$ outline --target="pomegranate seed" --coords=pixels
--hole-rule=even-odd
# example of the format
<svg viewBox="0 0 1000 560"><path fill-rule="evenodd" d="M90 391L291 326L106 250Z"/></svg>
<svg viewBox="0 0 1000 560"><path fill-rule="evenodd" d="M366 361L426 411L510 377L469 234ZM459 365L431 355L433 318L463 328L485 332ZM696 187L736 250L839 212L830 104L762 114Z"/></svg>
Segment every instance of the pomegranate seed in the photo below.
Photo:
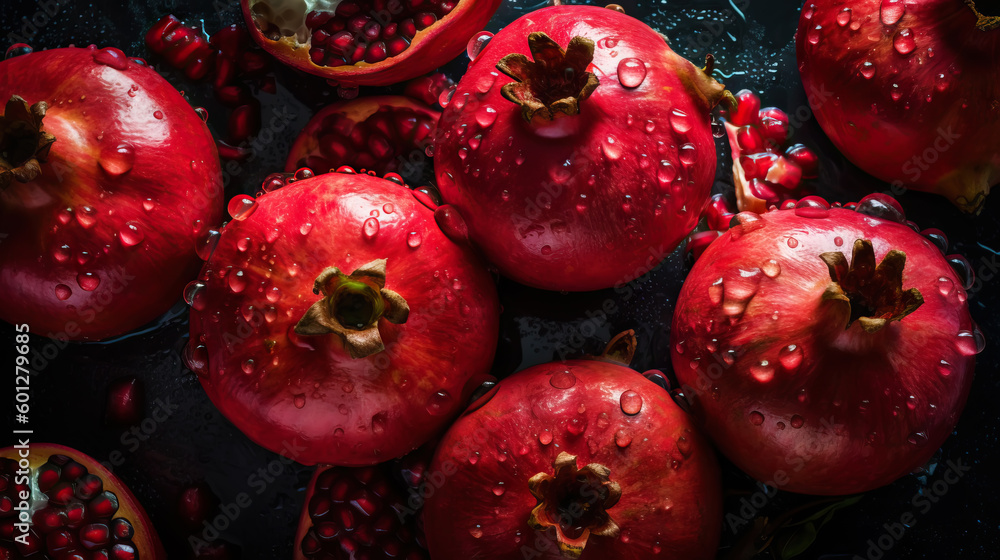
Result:
<svg viewBox="0 0 1000 560"><path fill-rule="evenodd" d="M778 197L773 189L773 185L764 180L756 179L752 179L749 183L748 187L752 194L757 198L764 200L769 205L773 202L777 201Z"/></svg>
<svg viewBox="0 0 1000 560"><path fill-rule="evenodd" d="M138 557L135 548L127 544L118 544L115 544L111 551L110 556L111 560L134 560Z"/></svg>
<svg viewBox="0 0 1000 560"><path fill-rule="evenodd" d="M364 26L363 32L364 36L370 41L374 41L378 39L382 31L381 26L377 22L371 21Z"/></svg>
<svg viewBox="0 0 1000 560"><path fill-rule="evenodd" d="M768 170L778 158L779 156L769 152L763 152L761 153L753 154L746 156L741 156L739 160L744 172L745 176L749 179L757 178L762 179L766 177Z"/></svg>
<svg viewBox="0 0 1000 560"><path fill-rule="evenodd" d="M354 37L349 31L341 31L331 36L328 42L328 46L335 52L342 54L346 53L353 49L355 42Z"/></svg>
<svg viewBox="0 0 1000 560"><path fill-rule="evenodd" d="M78 499L85 501L89 500L98 494L103 491L103 483L100 477L89 473L77 479L75 486L75 494Z"/></svg>
<svg viewBox="0 0 1000 560"><path fill-rule="evenodd" d="M803 144L794 144L785 151L785 157L796 164L802 171L802 176L807 179L817 178L818 173L819 160L815 153Z"/></svg>
<svg viewBox="0 0 1000 560"><path fill-rule="evenodd" d="M403 37L398 36L386 41L385 46L387 52L389 56L397 56L407 49L409 45L409 41Z"/></svg>
<svg viewBox="0 0 1000 560"><path fill-rule="evenodd" d="M357 14L349 19L347 23L347 30L356 35L362 32L367 24L371 21L371 17L365 14Z"/></svg>
<svg viewBox="0 0 1000 560"><path fill-rule="evenodd" d="M111 533L116 541L126 541L131 539L134 535L134 529L127 519L121 518L116 518L112 521L111 528Z"/></svg>
<svg viewBox="0 0 1000 560"><path fill-rule="evenodd" d="M37 479L39 488L42 492L46 492L59 481L61 475L59 467L56 466L50 463L46 463L37 469Z"/></svg>
<svg viewBox="0 0 1000 560"><path fill-rule="evenodd" d="M350 0L346 1L343 1L338 4L335 12L337 16L344 18L348 18L360 12L361 8L356 2Z"/></svg>
<svg viewBox="0 0 1000 560"><path fill-rule="evenodd" d="M730 114L730 122L737 126L742 126L754 124L757 119L760 106L760 100L752 91L743 89L736 94L737 102L737 108Z"/></svg>
<svg viewBox="0 0 1000 560"><path fill-rule="evenodd" d="M108 526L102 523L92 523L81 528L79 533L80 539L80 544L88 550L92 550L106 546L110 539L110 530Z"/></svg>
<svg viewBox="0 0 1000 560"><path fill-rule="evenodd" d="M225 56L230 58L234 58L249 45L249 37L247 31L240 25L235 24L214 33L211 37L209 41L211 45Z"/></svg>
<svg viewBox="0 0 1000 560"><path fill-rule="evenodd" d="M330 39L331 35L327 32L321 29L314 32L311 37L310 44L313 46L322 45Z"/></svg>
<svg viewBox="0 0 1000 560"><path fill-rule="evenodd" d="M350 53L350 62L355 63L362 61L366 54L366 50L363 46L359 45Z"/></svg>
<svg viewBox="0 0 1000 560"><path fill-rule="evenodd" d="M767 176L771 182L776 182L786 189L791 190L797 188L801 182L802 172L794 163L783 157L779 157L770 169Z"/></svg>
<svg viewBox="0 0 1000 560"><path fill-rule="evenodd" d="M422 30L434 24L437 20L437 16L432 13L425 12L423 13L417 14L414 18L415 25L418 30Z"/></svg>
<svg viewBox="0 0 1000 560"><path fill-rule="evenodd" d="M395 37L398 31L398 23L391 23L386 25L383 30L382 37L387 40L393 37Z"/></svg>
<svg viewBox="0 0 1000 560"><path fill-rule="evenodd" d="M239 57L238 62L241 69L246 73L250 74L262 71L267 66L267 59L262 54L249 51L243 53L241 57Z"/></svg>
<svg viewBox="0 0 1000 560"><path fill-rule="evenodd" d="M763 140L761 135L755 127L747 125L739 128L737 132L737 142L740 148L746 153L756 153L764 150Z"/></svg>
<svg viewBox="0 0 1000 560"><path fill-rule="evenodd" d="M65 507L64 511L66 515L66 525L71 528L79 527L85 519L86 515L86 507L81 501L73 501Z"/></svg>
<svg viewBox="0 0 1000 560"><path fill-rule="evenodd" d="M450 0L446 0L440 4L440 13L442 16L447 14L451 12L455 7L457 3Z"/></svg>
<svg viewBox="0 0 1000 560"><path fill-rule="evenodd" d="M340 531L339 527L334 523L320 523L315 525L315 533L320 539L329 540L337 536Z"/></svg>
<svg viewBox="0 0 1000 560"><path fill-rule="evenodd" d="M237 75L237 67L236 63L233 59L223 56L222 51L216 51L215 72L213 78L213 85L216 91L234 81Z"/></svg>
<svg viewBox="0 0 1000 560"><path fill-rule="evenodd" d="M334 16L334 12L322 11L311 11L306 17L305 24L310 29L315 29L324 25Z"/></svg>
<svg viewBox="0 0 1000 560"><path fill-rule="evenodd" d="M385 59L387 55L385 43L380 41L372 44L367 50L365 56L365 62L370 63L376 63Z"/></svg>
<svg viewBox="0 0 1000 560"><path fill-rule="evenodd" d="M348 64L345 59L341 57L335 55L331 55L325 62L325 66L330 67L336 67Z"/></svg>
<svg viewBox="0 0 1000 560"><path fill-rule="evenodd" d="M312 46L309 50L309 54L311 62L316 65L323 65L325 59L327 54L325 50L317 46Z"/></svg>
<svg viewBox="0 0 1000 560"><path fill-rule="evenodd" d="M163 37L167 34L171 32L177 27L181 25L181 21L172 15L167 15L162 18L147 31L145 38L146 43L152 51L158 54L165 48Z"/></svg>
<svg viewBox="0 0 1000 560"><path fill-rule="evenodd" d="M244 105L250 101L252 97L248 89L243 84L236 84L222 87L215 90L216 95L219 100L225 104L232 106Z"/></svg>
<svg viewBox="0 0 1000 560"><path fill-rule="evenodd" d="M73 498L74 492L73 486L70 482L62 481L52 487L48 494L50 502L56 505L66 505Z"/></svg>
<svg viewBox="0 0 1000 560"><path fill-rule="evenodd" d="M254 102L238 107L231 114L228 121L228 133L230 141L240 142L249 138L257 134L260 129L260 110L259 103Z"/></svg>
<svg viewBox="0 0 1000 560"><path fill-rule="evenodd" d="M399 23L399 34L404 37L411 40L416 33L417 29L412 19L406 19Z"/></svg>
<svg viewBox="0 0 1000 560"><path fill-rule="evenodd" d="M207 76L213 65L212 57L215 54L211 52L210 56L200 57L191 60L185 70L185 74L190 80L195 81L200 80Z"/></svg>
<svg viewBox="0 0 1000 560"><path fill-rule="evenodd" d="M59 552L73 546L75 543L73 536L69 531L61 530L49 534L46 539L46 545L50 552Z"/></svg>
<svg viewBox="0 0 1000 560"><path fill-rule="evenodd" d="M61 479L70 482L74 481L88 472L86 468L81 464L75 461L71 461L61 467Z"/></svg>
<svg viewBox="0 0 1000 560"><path fill-rule="evenodd" d="M308 556L312 556L318 554L321 549L321 546L316 536L315 531L311 529L303 539L300 546L303 553Z"/></svg>
<svg viewBox="0 0 1000 560"><path fill-rule="evenodd" d="M116 495L110 491L105 491L94 499L90 504L90 514L94 517L100 519L110 519L118 510L119 505Z"/></svg>

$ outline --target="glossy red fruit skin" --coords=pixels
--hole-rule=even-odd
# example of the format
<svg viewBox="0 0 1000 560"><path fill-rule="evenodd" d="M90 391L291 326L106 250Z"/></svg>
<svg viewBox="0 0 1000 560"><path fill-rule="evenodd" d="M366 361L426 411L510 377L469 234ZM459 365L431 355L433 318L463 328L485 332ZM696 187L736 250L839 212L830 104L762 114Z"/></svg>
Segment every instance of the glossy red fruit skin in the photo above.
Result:
<svg viewBox="0 0 1000 560"><path fill-rule="evenodd" d="M303 167L309 167L320 172L346 165L359 169L363 168L381 175L401 170L405 166L426 161L424 150L430 143L440 113L414 99L403 96L368 96L332 104L317 112L298 135L288 155L285 168L287 173ZM372 147L363 143L360 149L352 140L352 131L365 124L367 120L385 111L388 117L374 126L366 139L370 144L372 135L378 132L379 138L392 150L388 158L372 159ZM344 148L342 152L326 148L332 141ZM326 125L331 120L336 121L333 126Z"/></svg>
<svg viewBox="0 0 1000 560"><path fill-rule="evenodd" d="M994 101L1000 96L1000 87L994 72L1000 62L1000 29L979 30L975 12L963 2L936 0L917 2L863 0L809 0L804 5L796 36L797 59L805 91L820 125L840 151L866 172L901 187L942 194L966 212L979 211L991 186L1000 182L1000 138L994 133L1000 118ZM902 44L913 49L904 55L893 45ZM903 15L892 24L894 17L892 7ZM848 8L849 23L839 24Z"/></svg>
<svg viewBox="0 0 1000 560"><path fill-rule="evenodd" d="M578 467L595 462L610 468L610 479L621 486L621 499L607 511L620 528L619 537L590 535L580 560L672 557L691 559L713 559L717 549L722 517L721 488L715 454L705 438L694 428L693 420L672 401L667 392L635 371L618 364L590 359L536 365L500 382L491 400L459 418L442 439L429 472L446 474L443 481L427 499L424 510L425 529L432 558L446 560L486 557L496 560L513 560L527 557L551 560L562 558L554 542L539 536L526 522L538 502L529 490L528 479L539 472L553 472L553 462L561 451L576 455ZM631 416L623 412L621 401L625 391L635 391L642 399L641 411ZM568 370L576 380L568 390L554 387L552 381Z"/></svg>
<svg viewBox="0 0 1000 560"><path fill-rule="evenodd" d="M315 65L309 55L309 45L298 45L294 36L282 38L276 41L265 36L256 22L252 13L250 0L240 0L244 17L253 39L280 62L298 69L333 81L343 86L383 86L396 84L429 72L443 65L463 52L471 36L485 27L500 5L500 0L458 0L455 7L439 21L416 33L407 49L398 55L389 57L377 63L358 62L354 64L332 67ZM380 13L375 13L373 18L376 22Z"/></svg>
<svg viewBox="0 0 1000 560"><path fill-rule="evenodd" d="M437 228L432 211L417 201L406 187L364 174L329 173L295 182L258 198L256 209L245 219L231 221L222 231L217 247L199 277L205 287L192 303L189 361L216 407L254 442L304 464L370 465L400 456L421 445L463 408L467 382L489 370L497 342L499 309L495 285L484 264L470 248L453 243ZM387 259L386 286L407 300L410 310L408 321L397 325L382 319L377 323L386 350L364 358L352 359L339 339L332 335L297 335L291 330L320 296L313 293L314 280L327 267L337 267L347 273L376 259ZM364 221L378 220L378 233L368 240L362 235ZM239 294L232 291L234 275L241 271L246 286ZM432 400L438 405L433 415L427 409ZM249 238L247 251L238 248Z"/></svg>
<svg viewBox="0 0 1000 560"><path fill-rule="evenodd" d="M127 519L135 530L131 540L136 546L140 558L154 560L166 560L167 557L156 531L145 510L125 484L93 458L77 450L57 444L41 443L31 443L29 449L10 447L0 448L0 457L19 461L25 461L31 470L31 476L34 480L37 474L36 469L46 463L52 455L64 455L84 466L89 473L97 475L102 480L104 490L114 493L118 501L118 509L114 517ZM19 482L20 473L8 482L12 490ZM31 490L32 496L38 495L39 489L34 485ZM0 554L4 553L5 542L0 547Z"/></svg>
<svg viewBox="0 0 1000 560"><path fill-rule="evenodd" d="M74 340L95 340L122 334L155 318L176 302L184 284L197 274L199 263L194 250L197 237L221 219L222 181L215 145L205 124L175 89L152 69L129 60L116 49L66 48L37 52L0 62L0 69L7 78L0 86L0 104L17 94L31 104L44 101L50 104L41 126L56 137L39 176L27 183L13 182L0 196L0 219L9 235L0 246L0 290L6 295L0 318L13 323L29 323L34 333ZM130 143L135 158L130 171L113 177L100 165L102 150L115 150L119 143ZM141 230L142 241L126 247L120 233L132 221ZM78 279L89 272L101 281L94 291L83 290ZM95 62L95 57L109 52L126 70ZM93 226L85 228L81 221L91 222L83 207L93 208Z"/></svg>
<svg viewBox="0 0 1000 560"><path fill-rule="evenodd" d="M669 49L662 36L641 22L611 9L583 6L557 6L538 10L522 17L498 32L470 65L442 116L434 149L435 170L442 197L466 218L472 239L505 276L534 287L554 290L585 291L615 286L646 273L675 248L694 227L708 199L715 168L715 151L706 96L694 91L701 71ZM584 36L596 42L591 70L601 82L589 97L579 102L580 114L559 116L547 127L538 128L523 119L520 107L501 96L501 87L512 81L495 67L502 57L519 52L531 58L527 38L530 32L544 32L565 50L573 36ZM618 83L617 68L622 61L634 57L650 64L639 87L627 88ZM678 121L683 133L675 131L670 122L674 110L685 113ZM691 165L681 163L681 146L691 146Z"/></svg>
<svg viewBox="0 0 1000 560"><path fill-rule="evenodd" d="M713 242L696 262L682 288L671 328L673 368L709 436L732 462L758 480L778 483L782 490L811 494L838 495L860 492L883 486L925 464L951 433L970 390L975 365L970 335L975 331L962 284L937 247L905 225L840 208L830 208L826 217L803 217L801 209L771 211L760 216L745 212L736 216L742 221ZM865 333L858 321L845 331L846 317L837 315L821 298L832 277L820 253L840 251L850 260L855 239L871 239L878 264L892 248L906 253L902 289L917 288L924 303L910 314L873 333Z"/></svg>

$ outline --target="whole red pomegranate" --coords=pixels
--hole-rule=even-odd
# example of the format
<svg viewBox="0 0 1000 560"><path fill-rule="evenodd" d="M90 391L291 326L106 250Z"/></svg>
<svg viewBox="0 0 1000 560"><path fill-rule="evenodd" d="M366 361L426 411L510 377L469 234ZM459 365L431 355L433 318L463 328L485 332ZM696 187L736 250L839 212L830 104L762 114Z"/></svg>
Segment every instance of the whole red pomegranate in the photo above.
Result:
<svg viewBox="0 0 1000 560"><path fill-rule="evenodd" d="M710 437L731 461L755 478L794 492L830 495L863 492L889 483L926 463L952 431L969 393L976 354L985 342L969 315L966 290L972 278L960 278L948 261L965 262L959 257L945 257L937 243L948 244L938 230L926 230L927 238L911 230L894 200L884 195L870 195L852 209L830 207L816 196L801 200L796 208L736 215L736 224L708 247L694 265L679 296L671 330L673 367Z"/></svg>
<svg viewBox="0 0 1000 560"><path fill-rule="evenodd" d="M1000 9L982 0L928 0L917 2L898 0L808 0L803 9L796 37L798 64L809 101L823 129L840 151L867 173L902 187L942 194L966 212L979 211L991 186L1000 182L1000 137L994 132L1000 124L1000 85L995 76L1000 60Z"/></svg>
<svg viewBox="0 0 1000 560"><path fill-rule="evenodd" d="M304 166L319 171L335 169L344 165L374 171L379 175L399 171L405 176L419 178L427 160L423 150L429 143L440 113L414 99L402 96L370 96L332 104L317 112L297 137L287 158L286 171L292 172Z"/></svg>
<svg viewBox="0 0 1000 560"><path fill-rule="evenodd" d="M242 195L230 201L231 220L210 243L216 245L197 282L189 284L185 297L191 304L191 336L185 358L218 409L256 443L305 464L369 465L401 456L427 441L463 408L472 386L489 370L497 342L499 306L494 281L471 248L451 242L436 225L433 213L400 184L347 170L299 180L255 199Z"/></svg>
<svg viewBox="0 0 1000 560"><path fill-rule="evenodd" d="M429 471L440 478L425 493L424 520L429 552L437 560L488 558L495 560L578 558L582 559L713 558L717 549L722 516L721 488L715 454L688 417L661 387L619 363L597 360L573 360L534 366L507 378L456 422L443 437Z"/></svg>
<svg viewBox="0 0 1000 560"><path fill-rule="evenodd" d="M136 59L128 59L118 48L60 48L23 55L0 62L0 71L7 78L0 83L0 98L6 103L0 123L3 158L0 162L0 219L7 236L0 245L0 290L5 294L0 317L14 323L30 323L33 332L66 339L99 339L122 334L155 318L174 304L185 283L197 274L196 239L221 218L222 189L220 168L212 136L195 111L165 79Z"/></svg>
<svg viewBox="0 0 1000 560"><path fill-rule="evenodd" d="M121 481L92 458L76 450L53 444L32 443L0 449L0 557L5 559L38 558L109 558L117 560L167 559L155 530L141 505Z"/></svg>
<svg viewBox="0 0 1000 560"><path fill-rule="evenodd" d="M610 9L582 6L556 6L532 12L504 28L476 55L442 115L434 148L436 177L443 199L465 217L471 237L505 276L538 288L577 291L605 288L643 275L673 250L695 226L709 194L716 163L709 111L728 94L710 75L712 63L701 70L672 51L662 36L635 18Z"/></svg>
<svg viewBox="0 0 1000 560"><path fill-rule="evenodd" d="M240 0L244 15L254 40L279 60L298 69L326 78L345 86L370 85L392 85L424 74L446 63L464 51L471 36L484 28L500 4L500 0L431 0L427 2L411 0L358 0L290 2L279 0Z"/></svg>

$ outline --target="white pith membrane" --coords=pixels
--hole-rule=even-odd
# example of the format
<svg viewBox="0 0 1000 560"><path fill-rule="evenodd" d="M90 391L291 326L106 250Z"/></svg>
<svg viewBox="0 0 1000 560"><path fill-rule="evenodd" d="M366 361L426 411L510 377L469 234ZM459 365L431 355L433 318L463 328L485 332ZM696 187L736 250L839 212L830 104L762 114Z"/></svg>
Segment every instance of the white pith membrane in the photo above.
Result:
<svg viewBox="0 0 1000 560"><path fill-rule="evenodd" d="M299 44L308 44L312 35L306 24L306 16L313 11L328 12L334 12L341 0L250 0L249 5L252 14L271 23L277 27L283 37L294 36Z"/></svg>

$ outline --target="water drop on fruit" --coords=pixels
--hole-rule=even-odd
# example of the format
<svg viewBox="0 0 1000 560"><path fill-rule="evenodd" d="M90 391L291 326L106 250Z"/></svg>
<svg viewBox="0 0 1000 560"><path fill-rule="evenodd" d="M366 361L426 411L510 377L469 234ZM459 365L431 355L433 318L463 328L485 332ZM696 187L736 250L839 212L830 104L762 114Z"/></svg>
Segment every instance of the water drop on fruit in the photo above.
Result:
<svg viewBox="0 0 1000 560"><path fill-rule="evenodd" d="M301 409L305 406L306 401L305 394L300 393L293 396L293 403L296 408Z"/></svg>
<svg viewBox="0 0 1000 560"><path fill-rule="evenodd" d="M232 293L240 293L246 288L247 282L244 271L237 269L229 271L228 278L228 284Z"/></svg>
<svg viewBox="0 0 1000 560"><path fill-rule="evenodd" d="M679 109L673 109L670 116L670 120L671 126L675 132L682 134L688 132L692 127L691 119L685 112Z"/></svg>
<svg viewBox="0 0 1000 560"><path fill-rule="evenodd" d="M607 158L613 160L619 159L623 153L623 147L615 136L608 134L601 143L601 147L602 151Z"/></svg>
<svg viewBox="0 0 1000 560"><path fill-rule="evenodd" d="M496 109L489 105L484 105L477 110L475 115L477 123L483 128L489 128L495 121L498 114Z"/></svg>
<svg viewBox="0 0 1000 560"><path fill-rule="evenodd" d="M204 283L197 281L191 281L185 286L183 293L183 299L188 305L197 310L203 309L205 305L204 298L201 297L206 287Z"/></svg>
<svg viewBox="0 0 1000 560"><path fill-rule="evenodd" d="M764 420L763 414L757 411L752 411L749 415L749 419L752 424L758 426L762 424Z"/></svg>
<svg viewBox="0 0 1000 560"><path fill-rule="evenodd" d="M144 239L144 234L138 223L139 222L131 221L125 224L119 233L119 239L122 245L126 247L131 247L140 244Z"/></svg>
<svg viewBox="0 0 1000 560"><path fill-rule="evenodd" d="M550 384L554 387L560 389L568 389L574 386L577 380L575 376L568 370L563 370L565 371L558 372L552 375L549 379Z"/></svg>
<svg viewBox="0 0 1000 560"><path fill-rule="evenodd" d="M762 265L761 269L765 275L769 278L776 278L780 274L781 270L780 264L774 259L770 259Z"/></svg>
<svg viewBox="0 0 1000 560"><path fill-rule="evenodd" d="M77 220L80 225L86 229L88 229L96 223L96 212L91 206L81 206L76 213Z"/></svg>
<svg viewBox="0 0 1000 560"><path fill-rule="evenodd" d="M904 0L882 0L879 13L881 22L885 25L894 25L901 19L905 12Z"/></svg>
<svg viewBox="0 0 1000 560"><path fill-rule="evenodd" d="M368 218L363 222L362 229L362 234L365 239L370 241L375 238L378 233L380 228L380 224L378 220L374 218Z"/></svg>
<svg viewBox="0 0 1000 560"><path fill-rule="evenodd" d="M798 245L798 240L793 237L789 237L786 242L788 247L791 248L796 248Z"/></svg>
<svg viewBox="0 0 1000 560"><path fill-rule="evenodd" d="M815 45L819 43L820 37L820 33L823 27L818 25L808 30L806 37L807 40L810 44Z"/></svg>
<svg viewBox="0 0 1000 560"><path fill-rule="evenodd" d="M768 360L762 360L758 363L750 367L750 373L758 382L765 383L770 381L774 378L775 368Z"/></svg>
<svg viewBox="0 0 1000 560"><path fill-rule="evenodd" d="M381 412L376 414L372 416L371 426L372 432L379 435L384 433L385 431L387 419L387 412Z"/></svg>
<svg viewBox="0 0 1000 560"><path fill-rule="evenodd" d="M155 119L160 120L162 119L164 115L162 111L156 110L158 111L154 111L153 116Z"/></svg>
<svg viewBox="0 0 1000 560"><path fill-rule="evenodd" d="M53 258L56 262L63 263L69 260L71 256L71 248L66 244L53 248Z"/></svg>
<svg viewBox="0 0 1000 560"><path fill-rule="evenodd" d="M122 51L113 47L107 47L93 52L93 58L96 63L108 66L117 70L123 71L127 69L128 65L128 59Z"/></svg>
<svg viewBox="0 0 1000 560"><path fill-rule="evenodd" d="M852 11L851 8L845 8L837 14L836 18L837 24L843 27L847 25L851 20Z"/></svg>
<svg viewBox="0 0 1000 560"><path fill-rule="evenodd" d="M940 360L937 367L939 373L942 377L946 377L950 376L953 370L953 366L949 362L945 360Z"/></svg>
<svg viewBox="0 0 1000 560"><path fill-rule="evenodd" d="M539 441L542 445L549 445L553 441L553 437L550 431L545 430L540 433L538 437Z"/></svg>
<svg viewBox="0 0 1000 560"><path fill-rule="evenodd" d="M803 353L800 347L795 344L791 344L782 348L779 354L779 361L784 369L790 373L794 373L802 363Z"/></svg>
<svg viewBox="0 0 1000 560"><path fill-rule="evenodd" d="M870 79L874 76L875 72L875 67L873 63L869 61L865 61L861 66L859 73L866 79Z"/></svg>
<svg viewBox="0 0 1000 560"><path fill-rule="evenodd" d="M912 32L908 27L897 32L893 39L893 46L898 53L905 55L910 53L917 47Z"/></svg>
<svg viewBox="0 0 1000 560"><path fill-rule="evenodd" d="M804 419L799 415L793 415L790 420L790 424L792 428L798 429L802 427L804 423Z"/></svg>
<svg viewBox="0 0 1000 560"><path fill-rule="evenodd" d="M615 432L615 442L616 446L623 449L628 447L632 441L632 436L628 432L622 429Z"/></svg>
<svg viewBox="0 0 1000 560"><path fill-rule="evenodd" d="M95 273L87 272L82 272L77 275L77 282L82 289L86 291L93 291L100 285L100 278Z"/></svg>
<svg viewBox="0 0 1000 560"><path fill-rule="evenodd" d="M208 372L208 354L205 345L197 345L190 341L186 345L183 354L183 361L188 369L200 376L205 376Z"/></svg>
<svg viewBox="0 0 1000 560"><path fill-rule="evenodd" d="M915 432L910 434L907 438L907 442L913 445L922 445L927 442L928 438L925 432Z"/></svg>
<svg viewBox="0 0 1000 560"><path fill-rule="evenodd" d="M475 60L493 37L493 33L486 31L482 31L472 36L467 44L467 54L471 61Z"/></svg>
<svg viewBox="0 0 1000 560"><path fill-rule="evenodd" d="M488 93L495 83L496 80L499 76L497 72L490 72L481 76L476 83L476 89L480 94L484 94Z"/></svg>
<svg viewBox="0 0 1000 560"><path fill-rule="evenodd" d="M114 147L107 146L102 149L99 156L99 164L109 176L116 177L122 175L130 171L133 167L135 158L134 149L130 143L122 143Z"/></svg>
<svg viewBox="0 0 1000 560"><path fill-rule="evenodd" d="M687 165L693 165L697 160L697 149L693 143L684 143L679 150L679 158L682 164Z"/></svg>
<svg viewBox="0 0 1000 560"><path fill-rule="evenodd" d="M981 353L985 348L985 340L981 332L977 328L972 331L966 330L960 331L957 336L957 343L956 347L961 354L967 356L972 356Z"/></svg>
<svg viewBox="0 0 1000 560"><path fill-rule="evenodd" d="M574 436L579 436L586 430L587 424L586 418L575 417L567 421L566 429L568 433Z"/></svg>
<svg viewBox="0 0 1000 560"><path fill-rule="evenodd" d="M950 278L946 277L939 277L938 282L938 288L941 295L946 296L950 295L954 289L954 282Z"/></svg>
<svg viewBox="0 0 1000 560"><path fill-rule="evenodd" d="M257 203L252 197L245 195L238 195L229 201L227 209L233 220L243 220L250 216L257 208Z"/></svg>
<svg viewBox="0 0 1000 560"><path fill-rule="evenodd" d="M474 538L478 539L482 537L483 536L483 532L480 525L476 525L476 526L470 529L470 535Z"/></svg>
<svg viewBox="0 0 1000 560"><path fill-rule="evenodd" d="M492 490L493 494L499 497L503 495L505 492L504 482L500 481L494 486Z"/></svg>
<svg viewBox="0 0 1000 560"><path fill-rule="evenodd" d="M16 43L7 48L5 55L5 60L19 56L32 53L34 48L25 43Z"/></svg>
<svg viewBox="0 0 1000 560"><path fill-rule="evenodd" d="M313 224L310 222L305 222L300 226L299 230L300 234L304 236L309 234L313 228Z"/></svg>
<svg viewBox="0 0 1000 560"><path fill-rule="evenodd" d="M627 415L636 415L641 411L643 404L643 399L638 393L633 390L626 390L620 397L620 405L623 412Z"/></svg>
<svg viewBox="0 0 1000 560"><path fill-rule="evenodd" d="M220 232L211 228L199 241L196 246L196 252L201 260L208 261L212 255L217 245L220 238Z"/></svg>
<svg viewBox="0 0 1000 560"><path fill-rule="evenodd" d="M64 301L69 298L72 294L71 288L64 284L57 284L55 287L55 295L59 300Z"/></svg>
<svg viewBox="0 0 1000 560"><path fill-rule="evenodd" d="M447 391L441 390L432 394L429 399L426 408L428 414L435 416L444 415L450 411L451 397Z"/></svg>
<svg viewBox="0 0 1000 560"><path fill-rule="evenodd" d="M642 84L647 74L647 70L644 62L637 58L625 58L619 62L617 69L617 74L620 84L627 88L636 88Z"/></svg>

